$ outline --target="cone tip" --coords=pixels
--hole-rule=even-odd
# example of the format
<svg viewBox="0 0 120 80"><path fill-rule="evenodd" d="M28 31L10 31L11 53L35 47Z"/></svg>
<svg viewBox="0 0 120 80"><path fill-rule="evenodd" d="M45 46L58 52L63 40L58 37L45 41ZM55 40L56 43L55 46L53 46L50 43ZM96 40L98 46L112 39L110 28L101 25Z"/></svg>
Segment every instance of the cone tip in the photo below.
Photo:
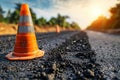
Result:
<svg viewBox="0 0 120 80"><path fill-rule="evenodd" d="M21 5L20 16L25 15L30 15L30 13L28 4L23 4Z"/></svg>

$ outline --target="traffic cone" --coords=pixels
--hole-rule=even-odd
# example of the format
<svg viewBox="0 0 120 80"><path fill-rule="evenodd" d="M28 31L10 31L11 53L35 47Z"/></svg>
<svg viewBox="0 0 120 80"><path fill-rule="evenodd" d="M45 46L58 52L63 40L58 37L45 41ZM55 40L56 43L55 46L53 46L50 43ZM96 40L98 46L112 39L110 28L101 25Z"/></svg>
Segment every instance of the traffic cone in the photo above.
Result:
<svg viewBox="0 0 120 80"><path fill-rule="evenodd" d="M37 44L36 37L34 31L34 29L31 16L29 8L27 4L22 4L20 13L20 17L18 27L18 31L16 37L15 45L14 47L14 51L9 53L9 54L6 55L6 58L10 60L29 60L34 58L41 57L44 55L44 51L40 50L39 49Z"/></svg>
<svg viewBox="0 0 120 80"><path fill-rule="evenodd" d="M60 28L57 24L56 26L56 32L59 33L60 33Z"/></svg>

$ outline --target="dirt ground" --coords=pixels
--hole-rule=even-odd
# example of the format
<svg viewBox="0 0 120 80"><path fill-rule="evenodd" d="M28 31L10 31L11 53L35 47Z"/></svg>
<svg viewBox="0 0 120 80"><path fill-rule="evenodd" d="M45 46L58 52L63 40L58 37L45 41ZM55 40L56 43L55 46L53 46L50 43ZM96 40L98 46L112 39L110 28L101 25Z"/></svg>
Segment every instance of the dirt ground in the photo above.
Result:
<svg viewBox="0 0 120 80"><path fill-rule="evenodd" d="M12 24L0 23L0 35L9 35L16 34L17 33L18 25L14 24ZM56 26L38 26L34 25L35 32L42 32L40 33L49 32L56 32ZM69 30L75 30L71 28L67 29L59 27L60 31Z"/></svg>

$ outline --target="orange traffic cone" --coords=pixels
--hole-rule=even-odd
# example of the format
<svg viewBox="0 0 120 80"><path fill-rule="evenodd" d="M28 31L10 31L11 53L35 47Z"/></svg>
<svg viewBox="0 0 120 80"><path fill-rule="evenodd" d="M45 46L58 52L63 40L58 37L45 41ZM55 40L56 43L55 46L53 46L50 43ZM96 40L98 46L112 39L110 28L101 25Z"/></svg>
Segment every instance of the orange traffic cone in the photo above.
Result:
<svg viewBox="0 0 120 80"><path fill-rule="evenodd" d="M14 52L10 52L10 53L6 55L6 58L10 60L27 60L39 57L42 57L44 55L44 51L39 50L37 43L36 38L34 31L34 29L31 16L29 8L27 4L22 4L20 13L20 17L18 27L18 32L16 36L16 40L14 48Z"/></svg>
<svg viewBox="0 0 120 80"><path fill-rule="evenodd" d="M56 26L56 32L59 33L60 33L60 28L57 24Z"/></svg>

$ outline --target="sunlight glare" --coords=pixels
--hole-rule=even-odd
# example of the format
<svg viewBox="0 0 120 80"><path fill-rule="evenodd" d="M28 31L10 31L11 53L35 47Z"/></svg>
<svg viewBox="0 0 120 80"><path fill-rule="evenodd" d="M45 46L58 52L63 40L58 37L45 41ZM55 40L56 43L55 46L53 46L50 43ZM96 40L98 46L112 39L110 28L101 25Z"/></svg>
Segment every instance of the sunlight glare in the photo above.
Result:
<svg viewBox="0 0 120 80"><path fill-rule="evenodd" d="M101 15L103 15L103 10L101 8L95 7L91 9L91 16L95 18L95 19Z"/></svg>

